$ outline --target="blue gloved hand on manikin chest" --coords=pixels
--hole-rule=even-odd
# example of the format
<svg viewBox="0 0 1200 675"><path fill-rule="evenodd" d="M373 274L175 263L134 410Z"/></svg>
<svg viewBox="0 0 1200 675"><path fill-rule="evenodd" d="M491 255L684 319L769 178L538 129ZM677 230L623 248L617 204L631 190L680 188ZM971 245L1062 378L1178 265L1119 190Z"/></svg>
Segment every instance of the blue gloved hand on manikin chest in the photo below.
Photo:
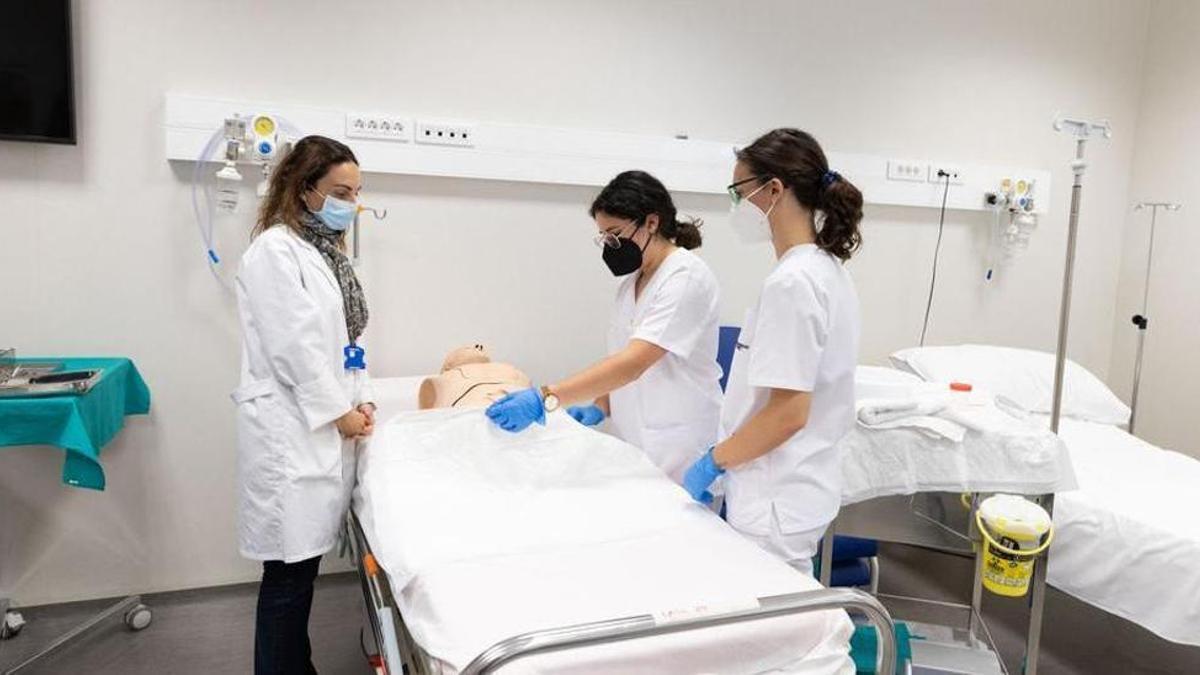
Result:
<svg viewBox="0 0 1200 675"><path fill-rule="evenodd" d="M513 433L520 432L535 422L545 425L545 408L542 396L538 389L533 387L508 394L488 407L486 411L487 417L500 428Z"/></svg>

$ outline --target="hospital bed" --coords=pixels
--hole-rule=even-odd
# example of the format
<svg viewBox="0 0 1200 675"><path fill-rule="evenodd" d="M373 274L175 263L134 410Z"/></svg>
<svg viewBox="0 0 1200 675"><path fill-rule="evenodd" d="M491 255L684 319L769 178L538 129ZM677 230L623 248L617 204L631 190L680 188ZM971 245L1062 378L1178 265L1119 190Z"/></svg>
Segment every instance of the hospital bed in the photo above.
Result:
<svg viewBox="0 0 1200 675"><path fill-rule="evenodd" d="M830 580L823 570L832 567L824 556L836 534L910 545L965 557L977 557L979 536L973 517L981 494L1000 492L1029 495L1061 492L1075 487L1076 479L1065 444L1036 419L996 402L996 397L981 391L952 391L946 383L929 383L913 374L893 369L860 366L855 374L859 408L883 401L940 399L951 402L937 418L918 414L882 428L857 423L839 444L842 459L843 507L822 542L822 582ZM922 638L911 643L914 672L1005 673L987 624L981 615L982 581L978 561L968 600L959 603L933 602L920 598L878 595L893 614L909 623L913 634ZM947 609L954 619L946 626Z"/></svg>
<svg viewBox="0 0 1200 675"><path fill-rule="evenodd" d="M477 410L414 411L416 379L376 379L380 426L360 455L359 474L348 530L382 670L393 673L480 673L487 672L652 673L847 673L855 671L848 654L853 626L842 609L863 615L879 631L879 672L893 672L895 648L890 617L876 600L856 590L825 589L740 537L657 470L636 448L580 425L561 413L516 437L494 429Z"/></svg>
<svg viewBox="0 0 1200 675"><path fill-rule="evenodd" d="M1068 364L1061 435L1076 473L1078 488L1058 494L1054 515L1057 537L1050 551L1049 584L1085 602L1140 625L1169 641L1200 647L1200 519L1200 498L1195 487L1200 485L1200 461L1141 441L1123 429L1131 411L1102 381L1076 364ZM1034 412L1037 423L1046 425L1049 354L985 345L961 345L900 352L893 357L897 365L927 380L969 379L984 387L1004 393Z"/></svg>
<svg viewBox="0 0 1200 675"><path fill-rule="evenodd" d="M1057 534L1048 571L1049 584L1087 603L1138 624L1169 641L1200 647L1200 460L1145 443L1116 426L1066 418L1059 430L1069 449L1079 480L1079 489L1059 495L1054 515Z"/></svg>

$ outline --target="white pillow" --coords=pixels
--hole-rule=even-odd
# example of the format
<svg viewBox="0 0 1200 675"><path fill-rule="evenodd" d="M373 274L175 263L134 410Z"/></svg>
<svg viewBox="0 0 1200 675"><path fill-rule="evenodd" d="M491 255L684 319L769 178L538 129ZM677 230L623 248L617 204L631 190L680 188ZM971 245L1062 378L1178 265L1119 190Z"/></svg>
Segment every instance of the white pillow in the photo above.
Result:
<svg viewBox="0 0 1200 675"><path fill-rule="evenodd" d="M1023 407L1035 413L1051 413L1055 355L1039 351L984 345L960 345L904 349L892 354L889 359L899 368L910 371L928 381L945 382L964 382L1011 399ZM1104 424L1126 425L1130 416L1130 409L1097 377L1073 361L1068 360L1064 377L1063 416Z"/></svg>
<svg viewBox="0 0 1200 675"><path fill-rule="evenodd" d="M855 382L855 393L856 399L900 398L912 395L915 390L928 386L924 380L914 374L893 368L860 365L856 367Z"/></svg>

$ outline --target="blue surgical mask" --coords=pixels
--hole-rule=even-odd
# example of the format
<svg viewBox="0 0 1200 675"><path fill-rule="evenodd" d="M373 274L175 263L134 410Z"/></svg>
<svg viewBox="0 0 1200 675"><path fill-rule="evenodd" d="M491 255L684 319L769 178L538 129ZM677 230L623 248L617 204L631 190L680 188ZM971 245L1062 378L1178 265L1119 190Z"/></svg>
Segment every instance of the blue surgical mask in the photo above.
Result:
<svg viewBox="0 0 1200 675"><path fill-rule="evenodd" d="M323 222L329 229L339 232L347 230L353 222L358 210L357 203L343 200L322 194L314 189L313 191L324 198L323 207L318 211L314 212L315 216Z"/></svg>

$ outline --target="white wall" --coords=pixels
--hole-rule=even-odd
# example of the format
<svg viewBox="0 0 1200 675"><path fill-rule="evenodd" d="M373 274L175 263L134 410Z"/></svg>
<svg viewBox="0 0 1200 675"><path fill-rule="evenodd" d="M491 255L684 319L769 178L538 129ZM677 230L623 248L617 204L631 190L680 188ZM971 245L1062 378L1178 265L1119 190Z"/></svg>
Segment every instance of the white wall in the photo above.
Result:
<svg viewBox="0 0 1200 675"><path fill-rule="evenodd" d="M95 0L79 4L80 145L70 148L0 143L2 339L27 354L126 354L135 359L155 393L154 414L131 424L103 456L110 488L101 494L62 487L59 452L41 448L0 451L0 589L27 603L253 579L256 566L238 559L235 546L233 411L226 394L235 386L238 352L232 305L205 270L190 211L186 168L162 160L161 107L165 91L586 128L745 139L777 125L800 125L839 151L949 158L1052 169L1058 191L1029 252L995 288L981 288L985 215L950 214L930 342L973 340L1047 348L1053 345L1065 229L1070 141L1049 129L1056 110L1110 118L1118 132L1112 143L1093 145L1080 258L1072 355L1103 374L1109 364L1120 242L1148 12L1146 2L793 2L357 2L340 5L308 1L168 3L147 0ZM589 188L369 175L370 201L391 210L389 221L369 229L363 274L373 311L371 364L377 375L428 372L456 343L480 339L540 380L561 375L600 355L612 282L590 242ZM937 213L923 210L871 208L865 226L866 247L853 264L865 312L863 361L874 362L918 339ZM723 226L727 203L722 197L682 195L681 210L707 218L705 255L721 278L726 319L738 322L769 262L767 254L739 247ZM242 19L273 27L236 40L227 38Z"/></svg>
<svg viewBox="0 0 1200 675"><path fill-rule="evenodd" d="M1136 137L1136 152L1133 164L1130 201L1175 201L1185 205L1178 213L1160 213L1156 235L1148 315L1151 319L1147 334L1136 432L1152 443L1200 457L1200 426L1193 415L1200 400L1200 354L1196 320L1200 315L1200 267L1196 263L1200 245L1200 175L1196 161L1200 151L1200 45L1195 38L1200 29L1200 4L1186 0L1157 0L1153 6L1145 64L1142 103ZM1150 225L1150 212L1126 211L1119 293L1114 321L1111 378L1117 391L1127 396L1132 390L1137 333L1129 318L1141 311Z"/></svg>

